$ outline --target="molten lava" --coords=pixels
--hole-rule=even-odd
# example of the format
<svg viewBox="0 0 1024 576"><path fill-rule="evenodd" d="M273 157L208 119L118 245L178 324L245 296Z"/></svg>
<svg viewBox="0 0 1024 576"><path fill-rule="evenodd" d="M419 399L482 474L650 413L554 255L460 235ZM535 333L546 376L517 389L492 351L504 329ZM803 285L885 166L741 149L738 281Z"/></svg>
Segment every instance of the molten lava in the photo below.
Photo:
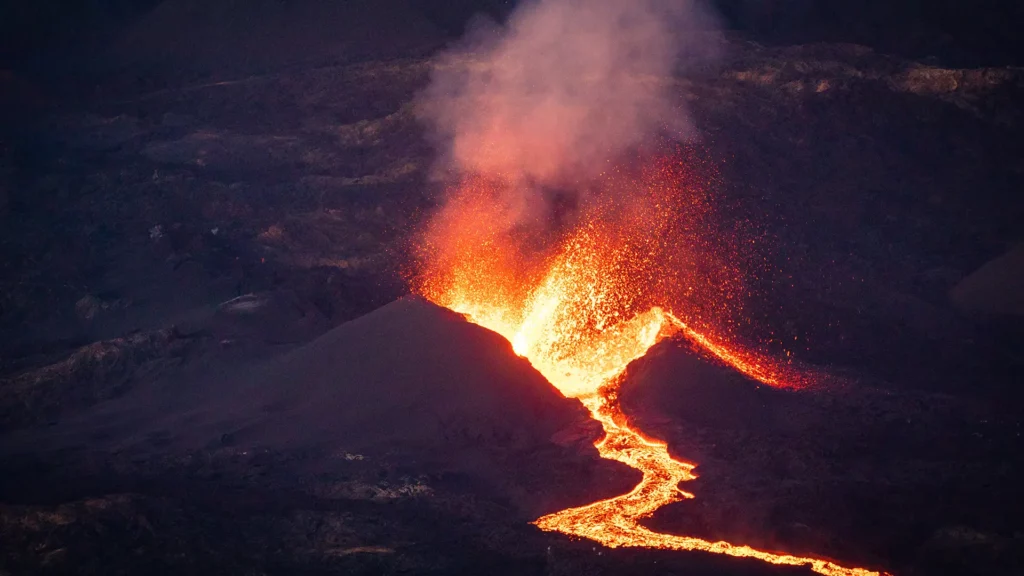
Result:
<svg viewBox="0 0 1024 576"><path fill-rule="evenodd" d="M651 303L652 298L668 298L664 283L658 282L667 260L664 249L685 250L673 225L691 206L679 200L694 196L661 171L657 178L643 180L644 194L631 196L631 205L595 201L599 207L583 215L536 257L531 232L516 228L522 209L498 202L493 190L506 184L470 180L457 189L424 235L418 291L433 302L465 315L469 320L505 336L514 348L567 397L578 398L604 428L605 436L596 445L602 457L626 464L643 472L643 479L630 493L548 515L534 521L540 529L586 538L610 547L626 546L699 551L753 558L779 565L807 565L820 574L865 576L879 574L863 568L847 568L825 560L769 552L723 542L654 532L640 524L662 506L694 496L679 489L679 482L695 479L694 465L673 459L664 443L650 440L629 425L616 400L619 378L629 364L666 336L681 335L723 362L767 385L798 388L807 382L785 365L736 347L688 325L675 314Z"/></svg>

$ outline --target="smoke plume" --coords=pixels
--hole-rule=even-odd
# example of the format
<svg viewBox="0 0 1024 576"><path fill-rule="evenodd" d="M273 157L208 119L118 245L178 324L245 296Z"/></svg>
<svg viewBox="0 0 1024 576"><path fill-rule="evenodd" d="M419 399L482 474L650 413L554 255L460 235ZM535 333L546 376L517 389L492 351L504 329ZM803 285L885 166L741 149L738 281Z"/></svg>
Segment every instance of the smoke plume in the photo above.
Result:
<svg viewBox="0 0 1024 576"><path fill-rule="evenodd" d="M696 31L710 29L714 19L690 0L540 0L524 2L510 17L505 27L477 23L460 45L441 55L429 86L421 96L418 109L442 155L439 168L448 177L481 176L511 183L509 194L521 195L520 202L545 189L577 188L604 171L625 152L661 131L682 140L691 132L685 108L672 96L672 78L683 66L683 61L706 60L713 51Z"/></svg>

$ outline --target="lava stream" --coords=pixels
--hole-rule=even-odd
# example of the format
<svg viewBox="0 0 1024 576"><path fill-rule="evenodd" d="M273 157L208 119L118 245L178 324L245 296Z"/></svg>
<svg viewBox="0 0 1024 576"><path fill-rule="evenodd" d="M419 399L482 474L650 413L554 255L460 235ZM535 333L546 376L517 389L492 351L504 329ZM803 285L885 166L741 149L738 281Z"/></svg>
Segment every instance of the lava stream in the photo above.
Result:
<svg viewBox="0 0 1024 576"><path fill-rule="evenodd" d="M648 307L651 300L665 300L666 281L682 264L673 261L672 254L687 254L686 248L701 240L685 230L700 230L698 215L703 211L699 194L688 193L662 171L626 204L602 211L597 208L539 259L529 256L528 242L507 230L508 213L495 200L493 182L474 178L457 187L424 236L417 292L437 304L461 313L469 320L504 336L517 354L525 358L566 397L578 398L603 427L606 436L596 444L601 457L625 463L643 473L643 480L628 494L551 514L534 521L539 528L593 540L609 547L625 546L698 551L752 558L779 565L807 565L820 574L835 576L865 576L881 574L864 568L847 568L825 560L757 550L751 547L655 532L640 524L662 506L694 496L679 489L679 482L695 479L694 465L672 459L665 444L649 440L629 425L616 400L618 384L626 367L662 339L677 334L748 377L773 387L800 388L807 384L807 376L769 358L729 345L727 339L690 325L661 307ZM729 289L731 274L699 279L705 287L723 283Z"/></svg>
<svg viewBox="0 0 1024 576"><path fill-rule="evenodd" d="M666 443L649 440L625 423L625 417L614 398L616 394L616 378L629 362L639 357L662 336L676 330L713 355L747 375L772 385L782 385L782 377L771 369L696 332L669 312L656 308L626 324L633 324L636 346L619 347L640 352L633 357L612 354L612 363L621 366L598 390L577 397L603 427L606 436L596 444L600 457L621 462L642 472L642 481L629 493L580 507L568 509L539 518L533 523L541 529L589 539L610 547L640 547L705 552L752 558L778 565L810 566L813 571L830 576L878 576L882 573L862 568L847 568L826 560L763 551L722 541L714 542L693 537L659 533L642 526L639 522L663 506L695 496L680 489L678 483L695 479L694 465L671 458ZM580 390L577 372L551 363L549 357L541 357L535 365L557 388L559 383L571 390ZM518 343L517 351L526 349L522 331L509 339ZM482 323L486 327L499 329L503 327ZM467 314L468 320L477 322L472 314Z"/></svg>
<svg viewBox="0 0 1024 576"><path fill-rule="evenodd" d="M572 508L542 517L533 523L542 529L590 539L609 547L641 547L689 551L701 551L738 557L748 557L779 565L809 565L814 572L831 576L876 576L880 573L862 568L847 568L826 560L767 552L722 541L714 542L693 537L659 533L642 526L639 521L649 516L662 506L694 496L679 489L678 483L696 478L693 472L694 465L673 459L669 454L666 444L649 440L628 426L617 424L623 414L602 396L596 395L580 399L602 425L607 435L596 445L602 458L619 461L643 472L643 479L632 491L626 494L580 507Z"/></svg>

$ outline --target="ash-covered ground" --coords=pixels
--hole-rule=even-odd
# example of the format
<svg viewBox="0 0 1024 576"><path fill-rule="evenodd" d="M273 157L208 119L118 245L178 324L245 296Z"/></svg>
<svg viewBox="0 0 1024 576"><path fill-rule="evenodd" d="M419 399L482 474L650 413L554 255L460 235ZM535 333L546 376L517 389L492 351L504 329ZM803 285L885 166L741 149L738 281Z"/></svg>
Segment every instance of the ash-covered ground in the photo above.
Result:
<svg viewBox="0 0 1024 576"><path fill-rule="evenodd" d="M167 2L125 23L89 53L95 69L77 69L60 88L16 71L3 74L4 135L0 185L0 574L196 573L201 574L758 574L807 572L693 553L603 549L531 527L537 515L627 491L639 474L595 457L595 427L497 337L407 294L402 277L411 233L436 203L438 184L429 178L434 155L415 116L413 97L428 82L431 55L453 37L451 20L416 3ZM993 58L994 67L955 68L850 44L763 45L740 33L717 34L722 60L674 82L693 114L700 157L714 177L721 230L758 231L745 337L774 340L843 384L826 391L794 393L760 387L711 363L679 341L664 342L628 369L621 398L625 411L644 431L668 441L673 455L698 463L699 479L684 487L698 498L662 509L649 522L661 530L814 555L901 574L1011 574L1024 572L1024 508L1021 501L1024 334L1020 242L1024 236L1024 72Z"/></svg>

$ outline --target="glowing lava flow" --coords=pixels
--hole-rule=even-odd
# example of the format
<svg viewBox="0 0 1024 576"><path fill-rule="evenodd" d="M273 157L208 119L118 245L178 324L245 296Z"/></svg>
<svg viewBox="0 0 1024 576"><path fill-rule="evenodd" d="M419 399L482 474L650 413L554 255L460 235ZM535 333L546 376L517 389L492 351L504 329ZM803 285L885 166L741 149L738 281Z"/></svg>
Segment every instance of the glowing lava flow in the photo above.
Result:
<svg viewBox="0 0 1024 576"><path fill-rule="evenodd" d="M868 576L880 573L861 568L847 568L825 560L763 551L746 546L655 532L640 524L662 506L694 496L679 489L679 482L695 479L694 465L672 459L665 444L651 440L629 426L616 400L619 378L630 362L643 356L658 341L677 332L731 367L765 384L781 387L801 387L785 367L703 335L663 308L653 307L639 313L650 277L657 264L643 261L651 253L648 238L658 238L658 230L631 223L646 234L622 234L622 221L606 226L598 219L583 223L539 266L524 265L513 243L493 232L494 216L485 196L475 197L472 189L464 189L434 229L418 291L433 302L465 315L471 321L500 334L565 396L578 398L603 427L606 436L596 445L602 457L624 463L643 472L643 480L628 494L547 515L534 522L539 528L593 540L609 547L645 547L678 550L691 550L753 558L779 565L806 565L821 574L836 576Z"/></svg>
<svg viewBox="0 0 1024 576"><path fill-rule="evenodd" d="M603 426L606 436L597 445L600 456L618 461L643 471L643 479L630 493L577 508L573 508L539 518L535 523L540 529L593 539L608 547L633 546L690 551L694 550L740 557L748 557L779 565L809 565L815 572L832 576L868 576L880 573L861 568L847 568L825 560L766 552L721 541L713 542L692 537L657 533L640 525L639 520L648 517L662 506L694 496L677 488L680 482L694 479L693 465L672 459L665 444L648 440L624 424L615 423L622 418L621 412L599 395L582 399L593 415Z"/></svg>
<svg viewBox="0 0 1024 576"><path fill-rule="evenodd" d="M583 358L594 359L599 352L610 352L595 366L594 372L583 372L578 367L586 363L579 358L568 359L562 366L552 364L549 358L540 357L534 366L561 390L574 392L596 420L601 423L606 435L596 446L601 457L618 461L641 471L644 479L628 494L544 516L533 523L542 529L590 539L609 547L642 547L705 552L752 558L779 565L809 565L815 572L831 576L876 576L881 573L861 568L847 568L825 560L767 552L722 541L714 542L691 537L657 533L641 525L640 520L648 517L661 507L694 496L679 489L679 482L695 479L694 465L673 459L669 454L666 444L648 439L625 424L625 418L614 399L615 391L614 379L630 361L639 357L671 327L681 329L689 337L723 360L739 362L738 368L749 375L764 375L766 383L773 382L775 377L767 368L744 363L738 356L687 328L669 313L656 308L612 330L619 341L601 343L584 352ZM517 351L533 348L522 331L504 336L517 344ZM582 393L589 385L605 384L595 392ZM504 326L477 322L490 329L500 329ZM472 313L467 313L468 320L478 322ZM454 305L456 311L463 307Z"/></svg>

